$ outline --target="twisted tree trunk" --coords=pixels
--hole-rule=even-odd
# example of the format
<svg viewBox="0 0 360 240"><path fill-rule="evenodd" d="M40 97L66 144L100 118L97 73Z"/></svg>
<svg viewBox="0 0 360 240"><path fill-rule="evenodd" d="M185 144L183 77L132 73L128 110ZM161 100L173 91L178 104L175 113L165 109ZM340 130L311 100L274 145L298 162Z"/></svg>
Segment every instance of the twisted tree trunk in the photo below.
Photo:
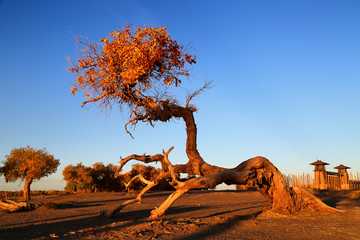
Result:
<svg viewBox="0 0 360 240"><path fill-rule="evenodd" d="M202 176L210 175L225 170L225 168L220 167L208 164L203 159L200 155L197 149L197 127L194 118L192 109L184 108L180 107L180 111L181 115L180 115L184 121L186 125L187 140L186 141L186 153L188 157L189 161L186 165L184 173L194 174ZM180 169L180 166L175 166L177 173Z"/></svg>
<svg viewBox="0 0 360 240"><path fill-rule="evenodd" d="M186 125L187 140L186 141L186 152L188 159L188 163L172 166L168 158L168 155L172 148L162 154L158 154L153 156L143 155L132 155L120 160L120 169L130 160L134 159L146 163L160 161L162 166L162 173L159 179L172 176L172 184L176 190L162 205L151 212L151 219L162 217L173 202L190 189L199 188L212 188L221 183L246 185L256 187L269 201L267 210L282 214L293 214L305 211L315 211L338 212L340 211L326 205L317 198L305 190L296 188L292 188L287 185L282 174L270 161L263 157L255 157L244 162L232 169L227 169L206 163L200 155L197 149L197 129L194 118L193 113L196 109L189 106L183 107L167 102L162 102L161 106L156 104L151 108L146 116L151 116L151 120L166 121L174 117L183 119ZM123 203L117 208L110 212L109 216L118 211L129 204L141 201L142 196L155 185L155 182L150 182L144 189L136 199ZM200 177L183 182L176 181L175 173L186 173L199 175ZM144 120L140 118L137 120Z"/></svg>
<svg viewBox="0 0 360 240"><path fill-rule="evenodd" d="M285 215L303 212L312 212L316 211L333 212L340 212L340 211L326 205L320 200L305 190L297 188L292 188L287 185L283 176L279 170L268 160L262 157L255 157L244 162L234 169L221 171L215 174L191 179L185 182L180 182L176 179L174 169L168 159L168 155L172 149L172 147L168 152L163 152L165 161L173 181L173 185L177 190L166 199L159 208L154 209L151 213L150 219L162 217L170 206L181 196L189 190L196 188L212 188L221 183L247 185L257 187L262 194L269 199L272 203L267 210Z"/></svg>

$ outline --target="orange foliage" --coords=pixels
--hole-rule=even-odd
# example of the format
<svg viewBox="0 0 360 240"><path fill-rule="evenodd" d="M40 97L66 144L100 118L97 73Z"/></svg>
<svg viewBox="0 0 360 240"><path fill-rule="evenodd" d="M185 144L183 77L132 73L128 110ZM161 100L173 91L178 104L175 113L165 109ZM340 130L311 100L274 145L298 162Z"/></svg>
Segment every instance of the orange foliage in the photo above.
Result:
<svg viewBox="0 0 360 240"><path fill-rule="evenodd" d="M38 180L43 177L47 176L55 172L59 164L59 160L55 159L53 155L49 154L46 149L35 149L28 146L25 148L15 148L11 151L10 155L5 155L6 161L1 162L5 165L0 168L0 173L4 174L6 181L14 181L18 179L25 180L25 179Z"/></svg>
<svg viewBox="0 0 360 240"><path fill-rule="evenodd" d="M25 148L15 148L11 151L10 155L5 155L6 161L1 162L5 165L2 167L0 167L0 175L3 174L5 178L6 182L12 182L18 179L25 180L24 187L24 199L29 201L30 197L30 186L33 180L38 180L43 177L50 175L56 171L59 164L59 160L55 159L53 155L49 154L46 148L42 149L35 149L28 146Z"/></svg>
<svg viewBox="0 0 360 240"><path fill-rule="evenodd" d="M70 72L75 74L76 79L71 90L72 94L76 94L77 91L82 91L87 99L83 104L100 101L100 105L107 105L115 102L120 104L125 103L138 106L145 105L146 98L153 98L150 93L151 89L160 90L172 85L179 86L181 83L181 76L189 77L189 72L185 67L185 63L192 64L196 63L196 57L187 53L182 45L179 45L176 40L172 40L169 35L166 27L158 28L148 27L138 27L133 33L131 25L127 25L123 28L110 33L108 37L101 39L99 43L84 42L78 38L75 39L85 48L80 49L80 59L75 63L70 61L71 65Z"/></svg>

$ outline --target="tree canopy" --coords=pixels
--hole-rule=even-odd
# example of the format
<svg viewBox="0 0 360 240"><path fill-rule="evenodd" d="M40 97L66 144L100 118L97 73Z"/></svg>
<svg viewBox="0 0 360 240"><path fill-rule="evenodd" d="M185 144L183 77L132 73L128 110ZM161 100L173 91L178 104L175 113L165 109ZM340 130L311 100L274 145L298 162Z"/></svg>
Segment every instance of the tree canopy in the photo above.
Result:
<svg viewBox="0 0 360 240"><path fill-rule="evenodd" d="M159 116L150 115L156 108L161 107L161 103L174 101L167 93L169 87L172 86L178 87L181 83L181 77L189 77L189 71L186 65L196 63L196 57L187 53L187 50L170 37L166 27L158 28L154 27L139 27L134 31L131 25L126 25L124 28L115 30L97 43L86 40L76 37L79 44L80 59L74 62L69 59L71 66L68 70L76 76L76 82L72 83L71 93L75 95L79 91L83 93L87 100L82 103L84 105L91 102L96 102L100 108L106 109L117 103L120 107L125 103L131 110L130 122L135 124L138 120L152 122L150 121L159 120Z"/></svg>
<svg viewBox="0 0 360 240"><path fill-rule="evenodd" d="M76 165L69 165L65 167L62 173L64 177L64 180L68 182L67 183L65 189L66 190L72 192L83 192L92 191L94 188L93 183L93 179L91 175L91 167L87 167L82 164L83 163L79 163Z"/></svg>
<svg viewBox="0 0 360 240"><path fill-rule="evenodd" d="M57 168L59 164L59 160L55 159L53 155L50 154L46 148L40 149L35 149L29 146L26 147L14 148L9 155L5 156L6 160L2 161L3 165L0 169L0 174L4 175L6 182L13 182L19 179L23 182L25 179L24 194L24 198L26 199L30 198L30 185L33 180L38 180L51 174L56 172Z"/></svg>
<svg viewBox="0 0 360 240"><path fill-rule="evenodd" d="M178 172L186 172L192 174L211 174L224 168L213 167L204 162L197 150L197 130L193 114L196 110L195 106L190 103L191 99L206 89L210 87L210 83L206 83L203 87L192 93L187 97L185 106L180 106L175 97L169 94L169 88L173 86L180 86L182 77L189 77L189 70L187 66L196 63L196 57L188 53L185 48L170 37L166 27L158 28L138 27L134 32L131 25L127 25L121 30L117 29L106 37L102 39L98 43L76 37L79 47L80 60L73 62L69 59L71 66L69 71L76 76L76 81L72 83L71 93L75 94L80 91L88 99L82 103L83 106L89 103L95 103L102 109L110 108L115 104L120 106L127 105L130 110L129 120L125 125L125 131L131 135L127 127L129 123L134 129L138 122L146 122L153 126L153 122L159 121L165 122L173 118L180 118L185 121L187 132L186 152L189 159L189 164L175 166Z"/></svg>

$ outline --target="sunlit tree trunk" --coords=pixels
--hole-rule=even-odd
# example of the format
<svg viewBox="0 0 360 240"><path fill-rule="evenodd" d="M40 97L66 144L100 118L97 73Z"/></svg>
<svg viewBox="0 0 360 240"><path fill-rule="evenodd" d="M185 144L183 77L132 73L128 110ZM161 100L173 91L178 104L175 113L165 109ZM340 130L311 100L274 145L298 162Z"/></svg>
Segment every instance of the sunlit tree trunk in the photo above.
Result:
<svg viewBox="0 0 360 240"><path fill-rule="evenodd" d="M31 200L30 199L30 186L33 180L32 178L27 178L25 181L23 195L25 201Z"/></svg>
<svg viewBox="0 0 360 240"><path fill-rule="evenodd" d="M200 155L197 148L197 127L194 119L193 112L188 109L184 109L184 113L182 117L185 122L186 126L187 137L186 144L186 152L189 159L189 161L188 165L190 165L192 169L192 173L195 174L202 176L210 175L226 169L217 166L213 166L205 162L201 156Z"/></svg>

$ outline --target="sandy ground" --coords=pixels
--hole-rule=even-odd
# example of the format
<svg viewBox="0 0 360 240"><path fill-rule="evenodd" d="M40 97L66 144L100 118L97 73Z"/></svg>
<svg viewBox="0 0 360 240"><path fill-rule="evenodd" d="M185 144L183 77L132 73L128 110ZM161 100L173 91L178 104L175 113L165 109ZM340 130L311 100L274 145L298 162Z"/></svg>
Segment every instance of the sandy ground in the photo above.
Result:
<svg viewBox="0 0 360 240"><path fill-rule="evenodd" d="M46 209L42 207L32 211L11 213L0 213L0 239L360 239L360 200L349 199L347 196L348 192L337 192L317 194L321 199L329 205L345 211L344 213L318 214L295 216L277 216L273 214L261 213L267 202L261 194L255 191L238 192L234 191L190 191L175 202L161 221L147 220L151 210L158 206L166 199L170 192L151 192L144 197L142 204L134 204L126 207L111 220L100 216L98 211L115 207L118 203L135 197L135 195L123 193L94 193L59 196L43 196L33 197L32 202L52 202L60 204L60 209Z"/></svg>

